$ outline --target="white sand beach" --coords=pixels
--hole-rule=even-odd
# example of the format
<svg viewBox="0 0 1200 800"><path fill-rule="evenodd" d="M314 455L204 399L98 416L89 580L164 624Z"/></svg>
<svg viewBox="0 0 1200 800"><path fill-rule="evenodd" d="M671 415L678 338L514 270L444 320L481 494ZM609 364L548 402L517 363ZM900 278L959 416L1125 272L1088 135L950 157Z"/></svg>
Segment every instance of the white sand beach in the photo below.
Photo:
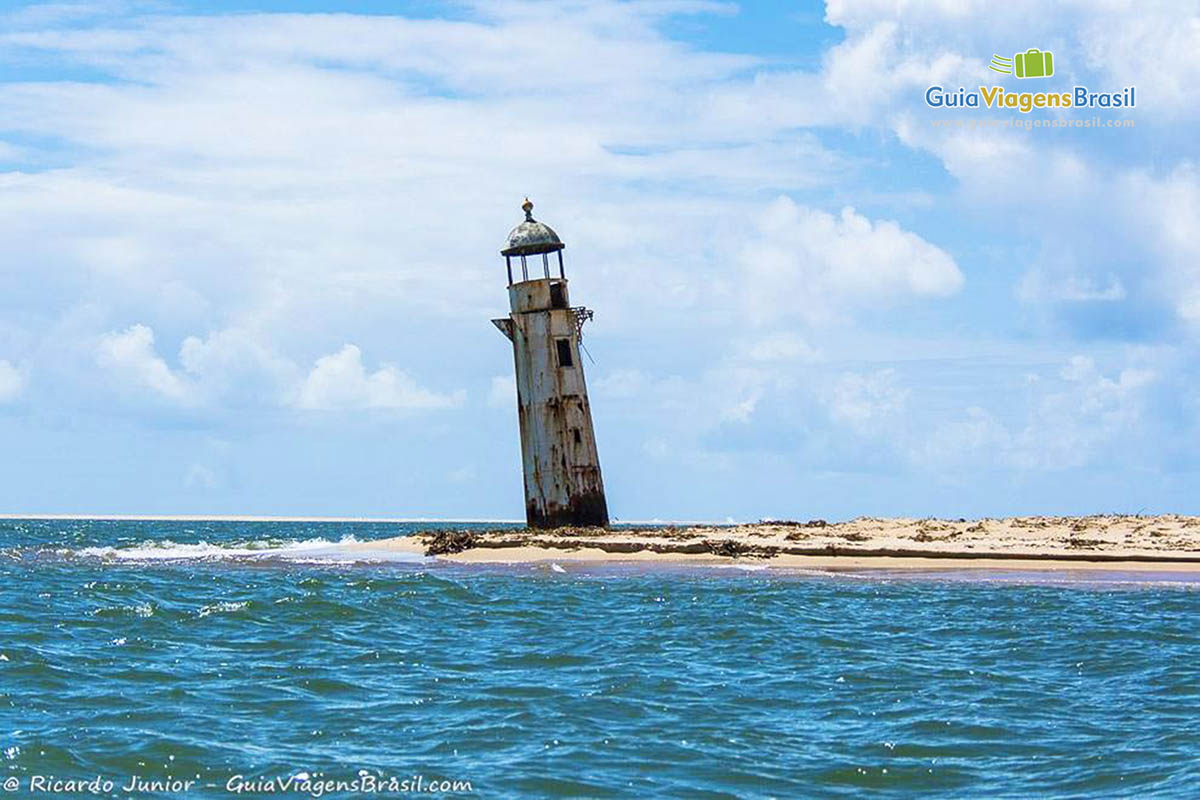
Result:
<svg viewBox="0 0 1200 800"><path fill-rule="evenodd" d="M614 561L702 563L750 562L772 566L829 569L909 568L926 569L1092 569L1200 571L1200 517L1173 515L1146 516L1099 515L1084 517L1027 517L968 520L860 518L845 522L770 522L730 526L699 525L603 529L514 530L481 528L468 531L444 531L352 544L351 549L420 552L459 563L516 563L542 561Z"/></svg>

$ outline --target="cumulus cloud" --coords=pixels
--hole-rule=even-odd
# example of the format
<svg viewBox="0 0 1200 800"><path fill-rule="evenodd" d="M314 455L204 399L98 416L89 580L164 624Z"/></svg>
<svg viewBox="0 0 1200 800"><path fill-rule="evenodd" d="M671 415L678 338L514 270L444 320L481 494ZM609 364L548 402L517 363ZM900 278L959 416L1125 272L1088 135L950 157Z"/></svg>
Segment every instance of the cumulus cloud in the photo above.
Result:
<svg viewBox="0 0 1200 800"><path fill-rule="evenodd" d="M156 351L154 332L146 325L136 324L121 332L105 334L100 340L96 350L97 363L102 367L110 370L132 388L148 390L167 399L186 403L192 399L192 388L184 378L174 372Z"/></svg>
<svg viewBox="0 0 1200 800"><path fill-rule="evenodd" d="M299 389L295 402L296 408L322 411L376 409L410 410L444 408L462 405L465 401L465 392L460 390L450 394L439 394L419 386L412 377L392 365L385 365L373 372L367 372L363 365L361 351L356 345L347 344L336 353L319 358Z"/></svg>
<svg viewBox="0 0 1200 800"><path fill-rule="evenodd" d="M211 332L205 339L194 336L187 337L180 347L179 361L188 374L194 376L209 398L222 403L238 403L276 405L288 401L296 383L301 379L300 371L293 362L275 352L250 331L235 328Z"/></svg>
<svg viewBox="0 0 1200 800"><path fill-rule="evenodd" d="M313 368L305 373L288 359L279 355L244 330L229 329L212 333L205 339L189 335L180 348L179 361L182 367L174 370L156 350L154 331L146 325L136 324L121 332L113 332L102 336L96 349L96 363L132 388L149 391L180 406L215 408L242 405L266 408L285 407L307 410L433 409L460 406L466 397L462 390L443 395L422 388L412 376L390 364L370 373L364 368L360 347L347 343L338 352L318 358Z"/></svg>
<svg viewBox="0 0 1200 800"><path fill-rule="evenodd" d="M802 206L786 197L779 197L761 219L757 237L746 246L740 258L753 310L759 319L797 313L809 319L820 319L833 307L894 303L911 297L951 295L960 289L965 279L949 254L889 220L873 222L847 206L837 215Z"/></svg>
<svg viewBox="0 0 1200 800"><path fill-rule="evenodd" d="M25 387L25 380L21 372L7 360L0 360L0 403L9 401L17 397Z"/></svg>

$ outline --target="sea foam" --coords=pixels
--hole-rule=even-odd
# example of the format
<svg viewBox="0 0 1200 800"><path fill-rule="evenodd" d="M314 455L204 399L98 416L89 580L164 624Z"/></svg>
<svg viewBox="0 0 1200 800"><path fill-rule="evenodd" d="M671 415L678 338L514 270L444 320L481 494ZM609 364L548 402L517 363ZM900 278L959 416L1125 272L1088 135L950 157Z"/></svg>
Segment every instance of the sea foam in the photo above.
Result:
<svg viewBox="0 0 1200 800"><path fill-rule="evenodd" d="M418 563L426 560L418 554L358 548L351 551L350 546L360 544L359 540L351 534L336 541L320 538L295 541L260 541L214 544L203 541L192 543L182 543L167 539L146 541L136 545L105 546L81 548L71 554L77 557L116 561L143 562L172 561L280 561L317 564L392 561Z"/></svg>

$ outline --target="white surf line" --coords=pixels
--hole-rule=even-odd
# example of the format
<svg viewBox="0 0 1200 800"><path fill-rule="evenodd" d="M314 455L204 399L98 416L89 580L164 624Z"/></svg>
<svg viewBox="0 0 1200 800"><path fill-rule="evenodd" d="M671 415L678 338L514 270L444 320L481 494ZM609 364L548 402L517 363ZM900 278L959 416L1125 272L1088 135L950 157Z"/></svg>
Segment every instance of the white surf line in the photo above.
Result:
<svg viewBox="0 0 1200 800"><path fill-rule="evenodd" d="M266 542L213 543L206 542L182 543L169 540L149 541L133 545L84 547L74 552L75 556L105 560L137 562L204 561L283 561L303 563L356 563L364 560L383 561L420 562L425 560L421 554L397 550L360 548L354 546L364 543L352 536L347 536L338 541L319 538L270 544Z"/></svg>

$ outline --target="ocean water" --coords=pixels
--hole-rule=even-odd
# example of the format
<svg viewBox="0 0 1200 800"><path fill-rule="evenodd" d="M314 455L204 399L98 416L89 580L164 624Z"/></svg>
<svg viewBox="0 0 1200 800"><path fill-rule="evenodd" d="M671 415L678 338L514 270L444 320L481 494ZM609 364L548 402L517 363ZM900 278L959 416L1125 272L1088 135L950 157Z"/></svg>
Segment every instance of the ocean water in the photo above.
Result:
<svg viewBox="0 0 1200 800"><path fill-rule="evenodd" d="M1197 797L1200 789L1200 584L1184 580L1067 580L1062 576L807 574L748 568L470 567L353 555L343 542L393 536L421 526L400 524L0 521L0 796L52 796L30 788L30 781L98 781L54 796L219 797L381 796L722 798L727 797ZM138 790L134 779L195 782L156 793ZM268 783L292 777L289 792Z"/></svg>

